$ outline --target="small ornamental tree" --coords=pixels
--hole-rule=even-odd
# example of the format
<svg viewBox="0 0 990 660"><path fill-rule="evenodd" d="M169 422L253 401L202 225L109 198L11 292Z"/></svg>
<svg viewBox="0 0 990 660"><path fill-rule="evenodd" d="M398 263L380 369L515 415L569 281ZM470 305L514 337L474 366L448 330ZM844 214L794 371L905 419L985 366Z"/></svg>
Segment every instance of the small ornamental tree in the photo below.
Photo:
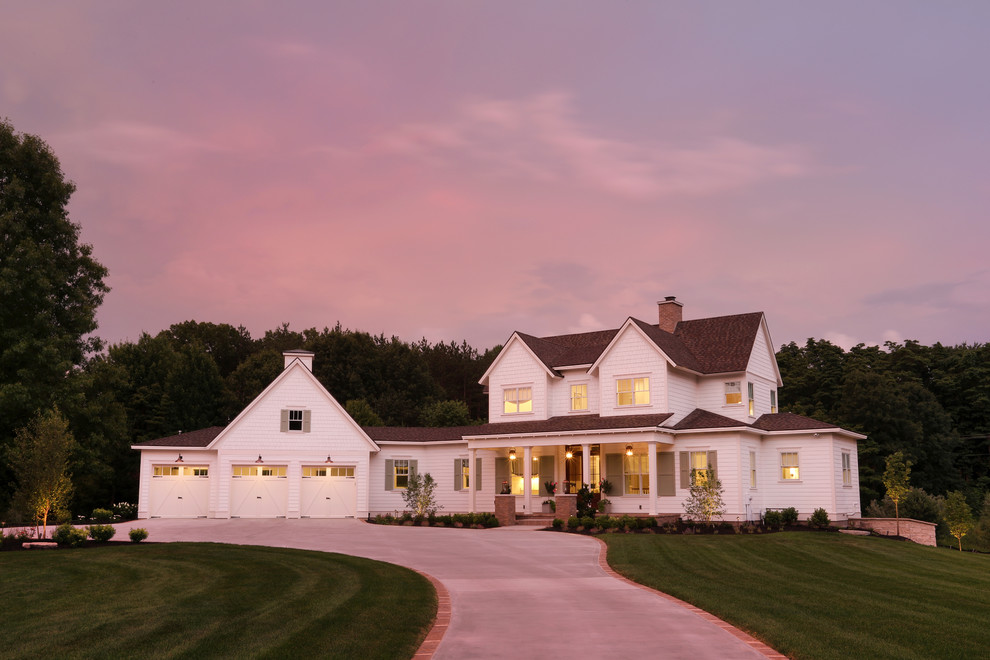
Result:
<svg viewBox="0 0 990 660"><path fill-rule="evenodd" d="M415 517L426 517L434 515L444 507L436 503L435 495L436 483L429 472L422 475L415 473L409 475L407 487L402 496L407 506Z"/></svg>
<svg viewBox="0 0 990 660"><path fill-rule="evenodd" d="M903 452L898 451L886 457L886 468L882 478L888 496L895 505L896 536L900 536L899 529L899 503L910 491L909 479L912 463L904 459Z"/></svg>
<svg viewBox="0 0 990 660"><path fill-rule="evenodd" d="M690 489L690 494L683 506L688 517L695 521L711 524L714 519L722 516L725 512L725 507L723 499L723 487L721 481L717 478L713 469L709 468L704 471L697 470L693 475L694 479Z"/></svg>
<svg viewBox="0 0 990 660"><path fill-rule="evenodd" d="M962 551L961 540L973 527L973 518L971 510L962 493L958 491L952 491L947 494L944 506L943 517L947 525L952 536L957 538L959 545L959 550Z"/></svg>
<svg viewBox="0 0 990 660"><path fill-rule="evenodd" d="M66 419L58 409L53 409L35 416L27 426L18 430L9 453L10 465L17 479L17 489L15 499L31 517L36 527L41 525L44 539L49 516L66 511L72 492L72 484L68 470L70 455L75 443Z"/></svg>

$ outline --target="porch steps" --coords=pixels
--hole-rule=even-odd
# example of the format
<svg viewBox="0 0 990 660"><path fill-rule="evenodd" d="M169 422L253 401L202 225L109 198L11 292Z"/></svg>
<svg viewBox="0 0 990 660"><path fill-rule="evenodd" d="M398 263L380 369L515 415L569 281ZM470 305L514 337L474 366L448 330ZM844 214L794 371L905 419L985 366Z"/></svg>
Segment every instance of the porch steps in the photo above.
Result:
<svg viewBox="0 0 990 660"><path fill-rule="evenodd" d="M521 525L545 527L550 527L554 518L553 514L516 514L516 524Z"/></svg>

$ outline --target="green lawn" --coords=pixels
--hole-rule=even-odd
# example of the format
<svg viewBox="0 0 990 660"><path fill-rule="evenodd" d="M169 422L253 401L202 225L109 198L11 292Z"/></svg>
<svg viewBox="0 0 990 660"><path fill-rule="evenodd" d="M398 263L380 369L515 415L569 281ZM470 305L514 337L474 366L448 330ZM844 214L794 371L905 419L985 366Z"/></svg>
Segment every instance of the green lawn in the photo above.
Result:
<svg viewBox="0 0 990 660"><path fill-rule="evenodd" d="M37 550L0 553L0 627L3 631L0 657L128 657L271 657L410 658L428 631L437 610L436 593L428 580L411 570L380 562L336 554L272 548L196 543L142 544L68 550Z"/></svg>
<svg viewBox="0 0 990 660"><path fill-rule="evenodd" d="M911 543L836 534L791 532L768 535L603 535L608 547L608 563L617 571L638 582L685 600L738 626L789 657L825 659L870 658L990 658L990 557L919 546Z"/></svg>

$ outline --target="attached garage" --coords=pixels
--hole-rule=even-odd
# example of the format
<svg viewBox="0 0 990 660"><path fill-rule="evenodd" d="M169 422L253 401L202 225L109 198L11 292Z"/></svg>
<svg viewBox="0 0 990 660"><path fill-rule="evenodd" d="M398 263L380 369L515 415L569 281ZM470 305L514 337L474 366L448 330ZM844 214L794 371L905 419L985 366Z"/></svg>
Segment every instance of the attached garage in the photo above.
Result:
<svg viewBox="0 0 990 660"><path fill-rule="evenodd" d="M230 489L230 517L235 518L269 518L286 517L288 505L288 496L287 465L233 465Z"/></svg>
<svg viewBox="0 0 990 660"><path fill-rule="evenodd" d="M302 517L325 518L354 517L356 511L357 491L354 466L304 466L300 488L300 508Z"/></svg>
<svg viewBox="0 0 990 660"><path fill-rule="evenodd" d="M189 518L206 517L208 513L209 497L209 470L207 465L176 465L154 465L149 491L149 517L174 518Z"/></svg>

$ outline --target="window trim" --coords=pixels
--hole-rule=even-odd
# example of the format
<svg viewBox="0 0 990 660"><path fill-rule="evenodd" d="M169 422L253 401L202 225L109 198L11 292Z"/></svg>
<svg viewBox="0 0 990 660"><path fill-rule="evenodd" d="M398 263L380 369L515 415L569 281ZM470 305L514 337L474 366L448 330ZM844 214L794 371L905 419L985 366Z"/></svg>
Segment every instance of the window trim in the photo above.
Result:
<svg viewBox="0 0 990 660"><path fill-rule="evenodd" d="M735 381L723 381L723 405L728 406L736 406L742 404L742 380L737 380ZM729 401L729 395L738 395L738 401ZM730 391L730 386L736 388L731 390Z"/></svg>
<svg viewBox="0 0 990 660"><path fill-rule="evenodd" d="M648 496L650 483L649 474L649 453L635 453L631 456L621 455L622 459L622 466L623 478L622 489L623 496L629 496L633 497ZM633 493L629 487L628 478L631 476L639 476L639 492ZM639 469L639 472L632 472L627 470L630 459L637 461Z"/></svg>
<svg viewBox="0 0 990 660"><path fill-rule="evenodd" d="M393 490L406 490L408 487L408 480L411 475L411 459L405 458L396 458L392 460L392 474ZM400 476L405 478L405 485L399 485ZM404 469L405 473L400 475L400 467ZM404 465L400 465L400 463L404 463Z"/></svg>
<svg viewBox="0 0 990 660"><path fill-rule="evenodd" d="M852 488L851 452L846 450L841 450L842 487L846 488Z"/></svg>
<svg viewBox="0 0 990 660"><path fill-rule="evenodd" d="M755 490L758 488L758 480L757 459L755 450L749 450L750 482L750 489Z"/></svg>
<svg viewBox="0 0 990 660"><path fill-rule="evenodd" d="M532 414L534 406L533 389L533 384L519 384L521 385L502 386L503 396L503 403L502 414L509 415ZM529 398L520 400L519 395L520 390L529 390ZM528 410L520 410L520 406L526 403L530 404ZM508 396L510 392L514 392L515 397L511 402ZM516 410L508 410L510 403L514 404Z"/></svg>
<svg viewBox="0 0 990 660"><path fill-rule="evenodd" d="M747 383L748 407L748 413L750 417L755 417L755 384L751 381Z"/></svg>
<svg viewBox="0 0 990 660"><path fill-rule="evenodd" d="M778 463L780 468L779 477L779 483L801 483L800 462L800 451L797 449L780 449L778 453L779 457ZM794 455L794 464L784 464L784 455ZM796 470L795 476L791 477L785 475L785 470Z"/></svg>
<svg viewBox="0 0 990 660"><path fill-rule="evenodd" d="M651 390L650 375L631 375L617 376L615 379L615 390L616 394L615 403L615 408L626 408L650 406L652 401L651 396ZM628 381L630 390L620 390L620 383ZM637 381L645 381L645 389L637 389ZM622 403L621 398L623 395L627 395L631 398L629 403ZM638 401L638 395L645 393L645 401Z"/></svg>
<svg viewBox="0 0 990 660"><path fill-rule="evenodd" d="M569 412L582 413L590 411L590 403L588 381L571 383L570 388ZM575 408L575 388L584 388L584 392L582 397L585 406L581 408Z"/></svg>
<svg viewBox="0 0 990 660"><path fill-rule="evenodd" d="M771 414L776 414L778 410L777 399L777 391L774 389L770 389L770 410Z"/></svg>

